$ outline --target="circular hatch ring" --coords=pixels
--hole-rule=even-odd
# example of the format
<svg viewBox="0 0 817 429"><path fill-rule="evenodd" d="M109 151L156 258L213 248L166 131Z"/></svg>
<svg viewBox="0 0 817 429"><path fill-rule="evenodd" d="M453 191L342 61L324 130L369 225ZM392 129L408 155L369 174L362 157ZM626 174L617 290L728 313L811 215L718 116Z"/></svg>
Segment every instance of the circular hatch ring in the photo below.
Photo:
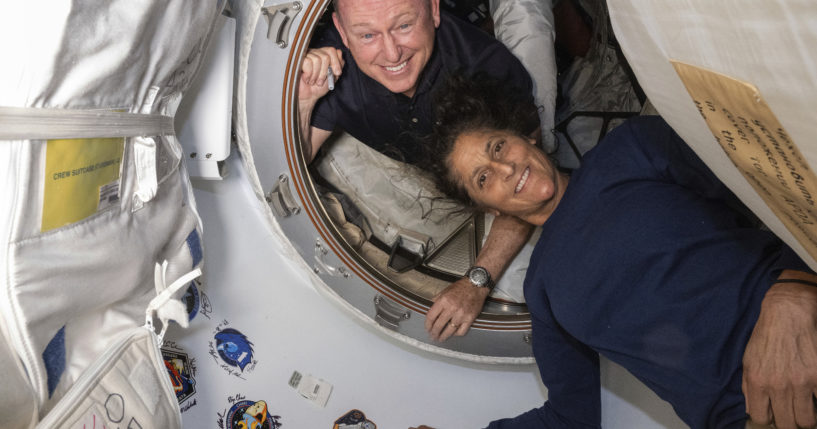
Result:
<svg viewBox="0 0 817 429"><path fill-rule="evenodd" d="M393 337L424 350L469 361L500 363L533 363L530 345L530 319L524 304L491 301L485 306L492 309L480 315L467 335L450 339L442 343L433 343L424 329L424 317L433 302L400 286L357 253L343 237L328 214L305 162L300 147L296 102L298 67L307 50L313 32L331 0L319 0L307 3L292 20L292 41L283 45L269 38L269 20L259 11L245 12L246 22L241 26L242 15L237 14L240 40L244 41L239 49L237 70L236 107L234 114L235 137L256 192L274 230L280 229L312 272L313 283L366 322L376 326ZM273 120L275 108L280 109L280 122Z"/></svg>

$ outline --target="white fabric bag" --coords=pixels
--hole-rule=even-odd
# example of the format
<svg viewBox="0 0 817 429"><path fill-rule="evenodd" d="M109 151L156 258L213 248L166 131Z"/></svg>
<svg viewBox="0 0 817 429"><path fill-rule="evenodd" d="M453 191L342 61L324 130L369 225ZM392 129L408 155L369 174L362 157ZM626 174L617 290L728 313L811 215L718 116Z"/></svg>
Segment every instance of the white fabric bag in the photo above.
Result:
<svg viewBox="0 0 817 429"><path fill-rule="evenodd" d="M202 274L198 268L180 277L172 285L165 285L169 265L166 260L160 267L157 263L155 278L158 294L148 306L145 326L124 331L98 359L82 373L78 380L37 427L42 429L59 428L96 427L98 423L104 427L124 426L128 428L148 428L152 427L173 429L181 427L180 412L174 390L171 384L160 349L164 334L171 320L187 327L187 315L181 302L175 296L195 278ZM162 324L161 332L157 335L154 329L154 317L158 317Z"/></svg>
<svg viewBox="0 0 817 429"><path fill-rule="evenodd" d="M173 118L179 102L199 68L215 22L224 7L224 1L202 3L191 0L108 1L103 3L79 2L9 3L0 18L0 56L5 60L0 72L0 320L6 342L0 348L0 358L15 390L3 390L0 410L12 409L18 403L32 404L7 420L12 427L31 427L44 418L41 428L78 425L87 412L105 414L108 423L116 421L115 404L104 399L115 394L123 399L122 417L135 417L142 427L173 427L178 424L178 409L150 331L143 328L146 308L164 322L187 323L181 304L169 295L185 292L165 285L186 286L202 262L201 225L182 158L182 149L174 134ZM121 370L141 380L129 388ZM164 263L157 278L156 263ZM129 427L121 422L106 427ZM153 299L163 297L161 306Z"/></svg>

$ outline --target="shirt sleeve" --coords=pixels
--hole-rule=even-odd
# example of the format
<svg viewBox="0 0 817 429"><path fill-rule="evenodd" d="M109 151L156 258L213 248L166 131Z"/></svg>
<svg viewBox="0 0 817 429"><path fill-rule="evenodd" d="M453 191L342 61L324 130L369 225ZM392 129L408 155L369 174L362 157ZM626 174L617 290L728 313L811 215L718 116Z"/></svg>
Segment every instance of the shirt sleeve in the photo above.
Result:
<svg viewBox="0 0 817 429"><path fill-rule="evenodd" d="M666 180L694 190L704 197L723 201L735 210L748 216L754 217L754 215L727 186L723 184L698 156L664 120L656 116L645 116L629 120L621 127L621 131L613 130L618 134L617 138L633 137L631 141L638 145L638 151L644 153L648 163ZM773 267L774 272L790 269L808 272L813 272L804 261L786 244L782 242L778 258Z"/></svg>
<svg viewBox="0 0 817 429"><path fill-rule="evenodd" d="M644 156L645 168L653 168L658 178L694 190L706 198L721 199L736 199L733 193L716 176L697 155L663 119L657 116L641 116L629 120L609 134L614 138L619 140L618 144L632 144L636 146L634 153L639 153Z"/></svg>
<svg viewBox="0 0 817 429"><path fill-rule="evenodd" d="M335 115L336 108L335 103L332 102L331 98L334 94L328 94L317 102L313 110L310 122L311 126L327 131L333 131L336 127L337 121Z"/></svg>
<svg viewBox="0 0 817 429"><path fill-rule="evenodd" d="M340 91L330 91L317 102L312 112L310 123L313 127L328 131L332 131L336 128L337 122L338 97L340 97ZM339 34L333 26L324 30L319 36L315 38L309 48L332 47L338 48L344 50L344 58L348 58L349 54L345 50Z"/></svg>
<svg viewBox="0 0 817 429"><path fill-rule="evenodd" d="M533 349L542 380L548 390L548 400L540 407L524 413L516 417L493 421L488 425L487 429L592 428L600 428L601 415L599 361L598 354L571 336L557 324L551 313L547 311L544 315L532 317Z"/></svg>

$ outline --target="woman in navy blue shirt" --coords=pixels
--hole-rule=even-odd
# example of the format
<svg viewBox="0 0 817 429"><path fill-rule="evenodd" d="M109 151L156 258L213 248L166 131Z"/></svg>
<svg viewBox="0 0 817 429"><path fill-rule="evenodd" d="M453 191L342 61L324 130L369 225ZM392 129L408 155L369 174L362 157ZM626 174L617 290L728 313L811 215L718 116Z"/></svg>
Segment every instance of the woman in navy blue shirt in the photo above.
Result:
<svg viewBox="0 0 817 429"><path fill-rule="evenodd" d="M765 350L770 337L758 321L771 317L769 298L796 292L799 300L815 308L817 288L807 285L817 279L805 263L773 233L756 227L744 207L660 117L640 117L620 125L583 158L582 167L569 173L559 170L535 144L514 127L519 118L511 105L496 101L509 93L508 88L458 79L439 97L434 151L440 189L482 210L516 216L543 229L532 256L523 289L533 325L533 350L549 399L543 406L514 418L493 421L488 428L600 427L599 353L624 367L673 406L678 416L693 428L744 428L748 414L742 387L745 351L748 365L758 361L747 347L756 325L761 330L749 345L760 353L778 353L779 363L813 359L814 347L804 350ZM777 427L814 426L813 384L802 393L787 394L766 390L756 394L769 412L773 406ZM809 314L810 338L813 342L814 314Z"/></svg>

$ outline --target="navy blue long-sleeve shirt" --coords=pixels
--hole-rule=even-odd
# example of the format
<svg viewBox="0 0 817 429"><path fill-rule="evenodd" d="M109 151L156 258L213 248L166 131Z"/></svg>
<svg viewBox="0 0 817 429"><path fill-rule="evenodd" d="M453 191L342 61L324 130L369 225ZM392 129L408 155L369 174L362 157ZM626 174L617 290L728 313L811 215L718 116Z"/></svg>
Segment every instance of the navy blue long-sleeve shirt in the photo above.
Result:
<svg viewBox="0 0 817 429"><path fill-rule="evenodd" d="M573 172L566 192L552 216L546 221L531 260L523 289L532 319L534 353L549 399L542 407L513 418L492 422L488 428L568 428L599 427L601 419L598 353L624 367L671 405L682 420L694 428L744 428L746 415L741 386L743 352L756 322L764 295L783 268L810 271L799 257L771 232L753 228L737 208L737 199L662 119L642 116L619 126L585 156L582 167Z"/></svg>

